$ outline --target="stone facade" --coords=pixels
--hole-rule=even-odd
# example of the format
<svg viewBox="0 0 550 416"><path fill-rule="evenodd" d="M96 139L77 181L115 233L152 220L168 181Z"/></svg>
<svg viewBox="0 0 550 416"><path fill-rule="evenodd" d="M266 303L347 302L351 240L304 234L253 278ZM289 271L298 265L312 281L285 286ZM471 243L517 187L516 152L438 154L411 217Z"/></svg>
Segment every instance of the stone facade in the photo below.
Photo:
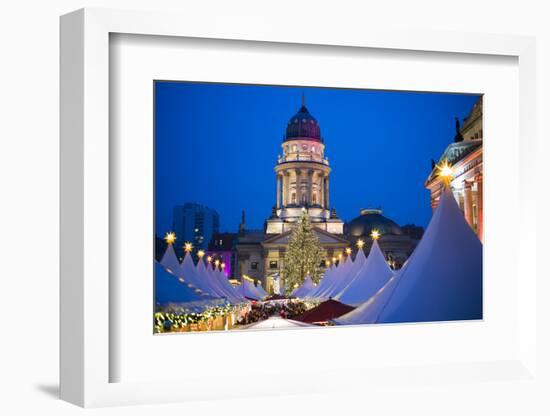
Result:
<svg viewBox="0 0 550 416"><path fill-rule="evenodd" d="M289 120L281 146L282 152L277 159L275 167L276 191L275 204L271 217L267 219L264 230L247 230L243 221L236 246L237 254L237 273L260 280L268 292L273 286L273 279L280 278L283 282L284 254L290 233L304 210L307 212L328 258L342 254L349 243L343 236L344 224L330 204L330 178L331 168L328 159L325 155L325 146L321 133L319 124L302 101L302 106L296 114Z"/></svg>

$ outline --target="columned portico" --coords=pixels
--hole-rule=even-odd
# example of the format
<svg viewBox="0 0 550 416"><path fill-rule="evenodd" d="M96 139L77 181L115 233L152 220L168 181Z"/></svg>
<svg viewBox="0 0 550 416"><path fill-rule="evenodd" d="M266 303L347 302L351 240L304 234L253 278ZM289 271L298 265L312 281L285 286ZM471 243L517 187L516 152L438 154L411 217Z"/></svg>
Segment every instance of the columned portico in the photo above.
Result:
<svg viewBox="0 0 550 416"><path fill-rule="evenodd" d="M465 218L469 225L473 228L474 225L473 220L473 211L472 206L473 202L472 193L472 183L468 181L464 181L464 210Z"/></svg>
<svg viewBox="0 0 550 416"><path fill-rule="evenodd" d="M477 215L478 235L479 239L483 242L483 185L482 174L478 174L475 179L477 188Z"/></svg>
<svg viewBox="0 0 550 416"><path fill-rule="evenodd" d="M328 174L325 178L326 187L325 191L326 197L326 202L325 207L327 210L330 209L330 199L329 182L329 178Z"/></svg>
<svg viewBox="0 0 550 416"><path fill-rule="evenodd" d="M281 205L281 184L282 176L278 174L276 176L277 195L277 206L276 204L277 209L280 209Z"/></svg>

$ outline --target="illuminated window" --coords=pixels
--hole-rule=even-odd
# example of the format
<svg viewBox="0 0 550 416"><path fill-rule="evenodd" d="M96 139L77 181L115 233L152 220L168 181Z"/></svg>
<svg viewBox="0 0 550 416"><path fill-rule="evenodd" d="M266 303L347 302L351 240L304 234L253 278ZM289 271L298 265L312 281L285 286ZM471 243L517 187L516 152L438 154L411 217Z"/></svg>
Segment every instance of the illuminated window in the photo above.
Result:
<svg viewBox="0 0 550 416"><path fill-rule="evenodd" d="M272 269L277 269L278 267L278 262L276 261L270 261L269 264L269 268Z"/></svg>
<svg viewBox="0 0 550 416"><path fill-rule="evenodd" d="M297 151L297 145L293 145L292 147L292 151L295 152Z"/></svg>
<svg viewBox="0 0 550 416"><path fill-rule="evenodd" d="M315 146L312 147L312 152L315 152Z"/></svg>

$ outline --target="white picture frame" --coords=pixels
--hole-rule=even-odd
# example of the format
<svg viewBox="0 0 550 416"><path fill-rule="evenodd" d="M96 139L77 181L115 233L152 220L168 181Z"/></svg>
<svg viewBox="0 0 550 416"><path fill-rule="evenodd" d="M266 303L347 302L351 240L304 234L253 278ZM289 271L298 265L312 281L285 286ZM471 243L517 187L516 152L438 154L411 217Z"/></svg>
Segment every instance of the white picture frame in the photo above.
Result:
<svg viewBox="0 0 550 416"><path fill-rule="evenodd" d="M523 272L517 296L517 347L509 357L495 361L482 360L465 363L442 362L436 365L418 362L416 368L371 368L366 377L359 363L357 369L346 367L328 372L329 376L349 381L328 386L312 373L305 383L287 381L285 374L259 369L257 374L266 376L268 387L278 386L277 394L325 392L376 385L375 379L387 385L392 380L430 382L435 378L449 381L458 380L477 383L488 378L496 380L536 380L536 284L541 275L536 269L528 242L536 241L535 184L529 173L529 162L536 155L535 116L535 40L529 37L463 33L401 32L368 30L333 30L312 26L306 33L298 27L284 27L243 20L236 31L234 23L221 20L207 24L202 20L176 14L98 9L82 9L61 18L61 356L61 398L83 407L193 400L214 397L243 397L262 394L274 394L254 387L234 391L213 385L208 391L189 377L174 381L111 382L110 364L117 358L110 348L110 279L110 171L113 167L109 152L110 118L109 34L120 34L209 39L308 45L330 45L335 48L366 48L433 52L443 54L497 55L517 57L519 72L519 129L520 151L518 155L519 179L519 228L524 231L516 238L518 265ZM234 374L233 379L236 384L247 384L247 374ZM306 331L314 337L318 337L319 331Z"/></svg>

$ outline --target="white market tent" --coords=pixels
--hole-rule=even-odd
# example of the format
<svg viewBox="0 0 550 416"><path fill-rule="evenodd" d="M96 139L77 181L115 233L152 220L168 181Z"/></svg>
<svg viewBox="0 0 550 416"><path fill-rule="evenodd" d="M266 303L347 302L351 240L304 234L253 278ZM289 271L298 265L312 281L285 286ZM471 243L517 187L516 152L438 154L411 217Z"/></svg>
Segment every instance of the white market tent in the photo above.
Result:
<svg viewBox="0 0 550 416"><path fill-rule="evenodd" d="M335 267L336 266L332 265L326 269L324 276L321 279L318 285L313 288L306 296L314 298L319 296L324 290L329 288L332 284L333 278L335 271Z"/></svg>
<svg viewBox="0 0 550 416"><path fill-rule="evenodd" d="M236 304L246 302L246 299L240 295L236 289L230 283L222 270L218 270L210 269L211 275L218 283L227 297L227 298L231 303Z"/></svg>
<svg viewBox="0 0 550 416"><path fill-rule="evenodd" d="M200 289L205 292L218 297L215 290L208 284L208 281L198 276L196 267L191 256L189 252L187 252L180 266L180 273L177 274L184 279L188 283Z"/></svg>
<svg viewBox="0 0 550 416"><path fill-rule="evenodd" d="M172 244L168 244L162 258L160 262L166 269L177 275L179 274L180 270L180 264L175 252Z"/></svg>
<svg viewBox="0 0 550 416"><path fill-rule="evenodd" d="M240 295L248 299L259 300L263 298L263 296L258 293L258 292L252 283L248 280L243 278L240 286L238 286L237 290Z"/></svg>
<svg viewBox="0 0 550 416"><path fill-rule="evenodd" d="M268 294L263 287L261 283L262 282L258 282L258 285L256 287L256 291L263 297L269 296L268 295Z"/></svg>
<svg viewBox="0 0 550 416"><path fill-rule="evenodd" d="M302 284L291 293L291 296L296 296L294 297L302 298L304 297L315 288L315 286L310 276L308 275L307 275Z"/></svg>
<svg viewBox="0 0 550 416"><path fill-rule="evenodd" d="M355 277L359 271L363 268L366 262L366 258L363 250L359 249L356 255L355 259L348 268L343 268L329 289L322 293L320 297L323 298L332 298L339 294Z"/></svg>
<svg viewBox="0 0 550 416"><path fill-rule="evenodd" d="M223 297L227 298L227 295L221 287L220 283L215 280L215 279L208 271L203 260L199 259L195 268L195 272L197 279L204 283L207 288L208 286L208 292L219 297Z"/></svg>
<svg viewBox="0 0 550 416"><path fill-rule="evenodd" d="M166 269L159 263L155 261L155 303L157 306L170 307L179 307L193 311L200 311L208 307L223 303L223 300L211 296L196 288L192 287L187 284L180 278Z"/></svg>
<svg viewBox="0 0 550 416"><path fill-rule="evenodd" d="M338 324L388 323L482 319L482 244L467 223L450 190L446 188L423 237L413 254L401 270L374 296L355 310L335 320Z"/></svg>
<svg viewBox="0 0 550 416"><path fill-rule="evenodd" d="M356 306L365 302L380 290L388 281L392 277L394 273L389 266L380 248L377 240L374 240L368 257L363 267L358 272L352 281L340 292L334 298L343 303L349 305Z"/></svg>
<svg viewBox="0 0 550 416"><path fill-rule="evenodd" d="M308 327L312 327L313 325L297 321L286 319L277 316L273 316L267 319L250 325L243 329L255 329L253 330L262 329L269 329L286 328L284 329L293 328Z"/></svg>

